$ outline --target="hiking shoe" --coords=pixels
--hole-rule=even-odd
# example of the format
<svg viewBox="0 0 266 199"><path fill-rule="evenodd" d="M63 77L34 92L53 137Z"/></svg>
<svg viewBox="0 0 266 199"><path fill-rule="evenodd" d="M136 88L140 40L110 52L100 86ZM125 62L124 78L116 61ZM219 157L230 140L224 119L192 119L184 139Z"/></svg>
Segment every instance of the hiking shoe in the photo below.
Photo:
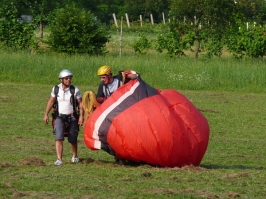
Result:
<svg viewBox="0 0 266 199"><path fill-rule="evenodd" d="M55 165L59 166L63 164L63 162L57 159L54 163L54 165Z"/></svg>
<svg viewBox="0 0 266 199"><path fill-rule="evenodd" d="M78 157L72 157L71 161L72 163L76 163L80 161Z"/></svg>

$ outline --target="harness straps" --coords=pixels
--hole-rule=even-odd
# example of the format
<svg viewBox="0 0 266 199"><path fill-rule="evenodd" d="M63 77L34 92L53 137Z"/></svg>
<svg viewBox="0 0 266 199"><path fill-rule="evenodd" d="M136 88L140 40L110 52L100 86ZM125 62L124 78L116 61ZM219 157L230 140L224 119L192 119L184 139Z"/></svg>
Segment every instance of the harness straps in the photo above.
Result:
<svg viewBox="0 0 266 199"><path fill-rule="evenodd" d="M54 89L55 99L55 103L53 105L53 109L52 118L53 118L52 122L52 126L54 130L54 134L55 134L55 130L54 127L56 118L59 116L58 106L58 101L57 99L59 91L59 86L57 85L55 85ZM71 92L70 102L73 106L73 113L75 118L77 119L79 116L77 110L77 103L74 95L75 93L75 87L72 85L70 85L70 94ZM69 126L68 118L62 117L60 117L62 122L64 126L64 136L66 137L68 136Z"/></svg>
<svg viewBox="0 0 266 199"><path fill-rule="evenodd" d="M110 97L112 94L109 89L108 87L108 83L107 85L103 84L104 90L105 88L106 96L109 92ZM119 80L118 81L117 90L121 85L121 80L116 76L114 76L114 80L115 78Z"/></svg>
<svg viewBox="0 0 266 199"><path fill-rule="evenodd" d="M76 113L77 112L76 107L77 109L77 104L74 96L75 92L75 87L72 85L70 85L70 90L71 96L70 101L73 106L73 113Z"/></svg>
<svg viewBox="0 0 266 199"><path fill-rule="evenodd" d="M70 85L70 91L71 95L70 102L73 106L73 113L76 114L77 112L77 105L74 94L75 94L75 87L72 85ZM58 109L58 105L59 107L57 98L59 91L59 86L57 85L55 85L54 89L55 99L56 97L55 102L53 106L54 111L57 115L59 114Z"/></svg>

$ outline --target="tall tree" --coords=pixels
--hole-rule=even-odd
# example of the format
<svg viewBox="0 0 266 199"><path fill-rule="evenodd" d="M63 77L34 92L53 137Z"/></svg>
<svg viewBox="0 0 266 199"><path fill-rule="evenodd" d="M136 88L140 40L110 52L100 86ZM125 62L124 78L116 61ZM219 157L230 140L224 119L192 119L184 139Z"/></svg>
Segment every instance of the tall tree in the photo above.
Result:
<svg viewBox="0 0 266 199"><path fill-rule="evenodd" d="M266 22L266 1L264 0L237 0L236 3L239 7L246 18L247 21L250 22L256 22L257 24L264 25Z"/></svg>
<svg viewBox="0 0 266 199"><path fill-rule="evenodd" d="M52 1L48 0L27 0L27 4L31 14L33 15L34 20L38 25L39 23L39 31L40 29L39 37L42 38L43 36L43 28L44 24L47 24L49 15L53 10L57 8L62 6L63 2L62 0L56 0Z"/></svg>
<svg viewBox="0 0 266 199"><path fill-rule="evenodd" d="M195 52L194 56L197 60L200 47L200 41L207 38L214 34L216 38L221 38L222 34L226 31L227 27L232 26L236 21L236 17L238 14L238 10L236 4L231 0L171 0L170 11L171 16L173 20L178 20L178 31L182 30L183 32L194 31L195 48ZM208 34L202 34L205 30Z"/></svg>

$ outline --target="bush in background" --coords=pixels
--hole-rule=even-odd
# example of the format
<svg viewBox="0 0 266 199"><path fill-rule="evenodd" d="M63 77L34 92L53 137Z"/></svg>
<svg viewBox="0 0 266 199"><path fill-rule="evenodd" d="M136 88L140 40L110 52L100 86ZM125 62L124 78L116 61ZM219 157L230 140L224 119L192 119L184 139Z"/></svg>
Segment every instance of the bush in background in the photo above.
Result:
<svg viewBox="0 0 266 199"><path fill-rule="evenodd" d="M66 5L66 7L56 10L50 22L50 34L47 42L50 46L53 51L66 53L71 54L78 53L97 54L97 55L105 53L105 45L108 40L108 36L104 30L100 25L100 22L96 20L94 16L91 12L83 10L78 8L73 4L69 5Z"/></svg>
<svg viewBox="0 0 266 199"><path fill-rule="evenodd" d="M19 3L15 1L16 2L3 1L0 5L0 16L3 18L0 18L0 43L2 48L7 48L15 50L23 50L27 49L35 44L33 40L34 31L35 27L34 24L30 23L26 23L21 20L19 20Z"/></svg>
<svg viewBox="0 0 266 199"><path fill-rule="evenodd" d="M252 27L248 30L244 27L239 28L238 32L229 36L227 40L227 46L230 52L232 52L233 56L237 58L241 58L245 56L247 56L253 58L261 58L266 55L266 29L263 27L256 26L258 27Z"/></svg>

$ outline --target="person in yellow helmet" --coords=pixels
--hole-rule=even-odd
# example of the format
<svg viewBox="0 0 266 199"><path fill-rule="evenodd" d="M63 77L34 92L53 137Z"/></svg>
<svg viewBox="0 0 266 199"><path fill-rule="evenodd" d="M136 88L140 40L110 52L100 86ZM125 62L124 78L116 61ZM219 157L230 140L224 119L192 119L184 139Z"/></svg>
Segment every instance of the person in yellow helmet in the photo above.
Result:
<svg viewBox="0 0 266 199"><path fill-rule="evenodd" d="M125 78L127 82L128 81L132 79L136 79L137 78L139 74L134 71L120 71L120 75L116 76L113 76L111 67L106 65L102 66L98 69L97 74L100 78L101 82L99 85L98 90L96 97L98 103L103 103L105 99L109 98L112 94L114 92L121 86L125 83Z"/></svg>

